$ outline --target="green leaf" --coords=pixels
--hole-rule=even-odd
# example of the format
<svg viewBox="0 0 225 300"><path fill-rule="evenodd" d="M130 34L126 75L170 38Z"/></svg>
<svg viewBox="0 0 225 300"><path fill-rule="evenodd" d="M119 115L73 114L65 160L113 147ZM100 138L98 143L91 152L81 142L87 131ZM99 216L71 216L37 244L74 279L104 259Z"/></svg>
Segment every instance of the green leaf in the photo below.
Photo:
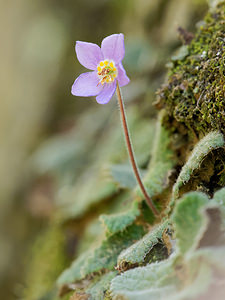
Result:
<svg viewBox="0 0 225 300"><path fill-rule="evenodd" d="M86 173L79 177L74 186L64 186L58 193L56 199L58 206L58 216L61 221L66 219L80 217L85 213L94 205L108 198L117 192L118 189L114 183L109 181L107 177L102 173L100 173L98 168L93 167L89 169L88 174ZM86 176L89 176L87 181Z"/></svg>
<svg viewBox="0 0 225 300"><path fill-rule="evenodd" d="M132 225L123 231L111 236L107 239L103 241L101 245L97 248L93 250L92 255L88 257L85 264L82 269L83 277L91 273L96 272L104 268L105 269L113 270L117 262L117 258L121 251L128 247L143 236L144 232L143 227L135 225Z"/></svg>
<svg viewBox="0 0 225 300"><path fill-rule="evenodd" d="M179 189L190 180L190 178L194 171L199 168L201 163L208 153L215 149L219 148L224 146L224 138L222 133L215 131L208 134L201 140L199 142L195 147L191 155L186 163L183 167L181 171L173 188L173 196L174 200L178 198L179 194ZM173 200L172 202L172 206L174 204Z"/></svg>
<svg viewBox="0 0 225 300"><path fill-rule="evenodd" d="M115 182L119 184L120 187L124 188L128 188L133 189L137 184L137 182L132 168L130 164L129 165L125 164L119 164L115 165L112 165L110 168L110 172ZM139 168L139 169L141 176L145 176L143 175L147 172L146 171Z"/></svg>
<svg viewBox="0 0 225 300"><path fill-rule="evenodd" d="M121 251L128 247L143 236L144 230L142 226L132 225L125 230L109 237L102 241L100 245L96 247L91 249L87 252L74 261L70 267L62 273L58 280L59 285L76 281L85 278L89 274L103 270L114 270L115 265L116 267L117 258Z"/></svg>
<svg viewBox="0 0 225 300"><path fill-rule="evenodd" d="M182 255L191 250L195 249L203 233L206 229L208 221L205 215L203 215L203 208L207 205L209 201L206 195L202 193L196 192L190 192L180 199L175 208L173 214L172 219L174 223L175 233L177 240L177 246L179 250Z"/></svg>
<svg viewBox="0 0 225 300"><path fill-rule="evenodd" d="M202 260L209 265L213 266L214 268L222 271L225 272L225 245L220 245L222 246L213 247L209 247L197 249L198 250L194 253L192 253L189 259L194 261L195 265L198 265L198 261Z"/></svg>
<svg viewBox="0 0 225 300"><path fill-rule="evenodd" d="M150 253L151 255L151 251L155 245L159 243L163 245L162 240L162 236L168 225L167 221L162 224L157 226L154 228L140 240L134 244L130 247L126 249L119 255L117 263L117 267L119 270L123 270L125 268L130 265L130 266L138 264L138 265L142 264L145 260L148 255L148 259ZM157 253L159 257L158 258L160 261L160 253Z"/></svg>
<svg viewBox="0 0 225 300"><path fill-rule="evenodd" d="M87 257L89 257L93 251L89 250L85 252L76 259L75 260L68 269L65 269L61 274L57 280L57 285L60 286L64 284L71 283L82 279L83 277L81 273L81 270L86 261Z"/></svg>
<svg viewBox="0 0 225 300"><path fill-rule="evenodd" d="M211 247L198 249L198 250L189 254L184 263L184 273L185 269L188 270L188 274L183 278L184 282L182 287L171 300L195 299L216 299L220 300L224 299L224 285L220 285L221 280L224 280L225 272L225 247L224 246L220 247ZM190 283L186 284L185 285L185 281Z"/></svg>
<svg viewBox="0 0 225 300"><path fill-rule="evenodd" d="M85 163L86 157L89 153L89 149L93 147L96 143L96 136L102 128L108 118L108 114L102 115L100 111L96 108L87 110L76 122L77 125L68 134L59 134L43 142L36 152L33 155L31 159L31 166L36 172L40 174L48 172L59 175L61 175L61 180L66 180L63 178L67 174L75 176L79 176L80 171ZM93 117L97 121L93 122Z"/></svg>
<svg viewBox="0 0 225 300"><path fill-rule="evenodd" d="M185 274L183 278L183 281L184 282L180 283L180 288L177 288L177 291L167 299L170 300L195 300L200 298L198 298L203 292L207 291L212 280L212 272L209 265L202 261L201 260L202 257L197 260L193 257L190 260L186 261L186 270L184 266L183 267L183 272L187 271L190 274ZM184 284L186 280L187 284ZM179 268L179 264L177 267ZM204 298L202 299L206 299L208 298Z"/></svg>
<svg viewBox="0 0 225 300"><path fill-rule="evenodd" d="M170 259L161 262L148 265L144 267L140 267L133 269L129 270L121 275L117 276L112 280L111 289L113 296L120 296L130 300L141 300L156 299L154 300L163 299L167 299L167 297L175 291L174 281L176 283L175 272L173 268L174 261L174 257L170 257Z"/></svg>
<svg viewBox="0 0 225 300"><path fill-rule="evenodd" d="M173 157L173 153L169 146L170 144L170 140L168 131L162 126L162 119L164 115L165 111L162 111L159 118L156 129L156 135L154 139L155 141L151 160L148 169L148 171L144 179L144 184L148 192L151 197L161 193L168 186L167 179L169 172L173 167L175 163ZM139 187L137 191L138 195L142 195Z"/></svg>
<svg viewBox="0 0 225 300"><path fill-rule="evenodd" d="M105 298L105 294L106 292L110 287L111 280L116 276L117 272L115 271L113 272L111 272L107 273L100 277L100 280L97 281L92 284L87 288L86 293L90 295L91 296L91 300L104 300Z"/></svg>
<svg viewBox="0 0 225 300"><path fill-rule="evenodd" d="M225 227L225 188L223 188L221 189L215 193L213 199L218 206L219 206L222 216L223 227Z"/></svg>
<svg viewBox="0 0 225 300"><path fill-rule="evenodd" d="M224 287L219 282L224 279L225 271L225 261L224 257L225 250L224 246L217 248L210 248L198 249L197 251L189 253L185 260L181 259L175 253L167 259L159 263L152 264L144 267L139 267L128 271L114 278L111 284L111 289L113 296L117 299L116 297L125 297L122 299L135 300L145 300L152 299L156 300L161 299L173 300L200 299L197 297L201 296L201 299L208 299L209 295L211 295L211 300L215 294L215 286L222 291L221 296L224 295ZM220 298L214 298L223 300L223 296Z"/></svg>
<svg viewBox="0 0 225 300"><path fill-rule="evenodd" d="M108 215L102 215L100 216L100 220L105 228L106 232L107 235L111 235L123 230L127 227L133 223L140 214L140 212L137 201L132 202L132 207L128 210L124 212Z"/></svg>
<svg viewBox="0 0 225 300"><path fill-rule="evenodd" d="M56 202L59 220L63 221L68 219L80 217L90 210L91 207L100 203L115 194L118 190L118 185L112 178L108 171L108 166L111 164L120 164L126 162L128 159L126 148L122 131L118 120L119 116L114 114L106 125L108 126L102 134L98 134L98 138L97 142L94 134L90 137L93 142L95 141L95 148L93 145L82 148L78 155L74 158L77 163L82 165L78 169L74 170L75 175L71 177L71 173L68 174L69 181L64 175L63 179L59 180L59 188L56 197ZM141 164L145 164L149 158L149 145L151 145L152 138L154 131L154 122L149 122L148 120L141 118L140 113L135 109L129 109L129 123L133 136L135 136L134 147L136 151L138 160ZM89 152L87 158L89 158L86 165L83 160L83 154L87 154L87 148ZM68 164L66 171L71 172L71 166ZM88 134L85 138L85 140L90 136ZM76 179L74 184L72 178ZM95 130L95 134L99 133Z"/></svg>

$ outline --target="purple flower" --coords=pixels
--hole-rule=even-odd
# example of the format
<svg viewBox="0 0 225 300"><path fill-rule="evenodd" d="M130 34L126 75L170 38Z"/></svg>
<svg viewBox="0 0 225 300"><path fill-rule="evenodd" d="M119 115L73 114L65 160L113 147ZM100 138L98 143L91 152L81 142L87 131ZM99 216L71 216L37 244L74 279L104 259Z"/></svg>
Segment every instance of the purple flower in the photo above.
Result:
<svg viewBox="0 0 225 300"><path fill-rule="evenodd" d="M113 95L116 89L116 80L121 87L128 84L130 80L127 76L122 64L125 53L124 40L124 35L120 33L111 35L103 39L101 46L101 48L97 45L92 43L77 41L75 49L79 62L88 69L92 70L92 72L83 73L75 80L71 91L73 95L86 97L91 96L96 96L97 103L104 104L109 102Z"/></svg>

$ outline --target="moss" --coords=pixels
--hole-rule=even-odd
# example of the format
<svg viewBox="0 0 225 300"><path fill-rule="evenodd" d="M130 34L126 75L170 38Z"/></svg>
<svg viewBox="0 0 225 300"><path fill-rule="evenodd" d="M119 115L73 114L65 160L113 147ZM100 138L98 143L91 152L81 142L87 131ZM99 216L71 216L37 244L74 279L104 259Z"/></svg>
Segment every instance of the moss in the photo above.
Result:
<svg viewBox="0 0 225 300"><path fill-rule="evenodd" d="M168 115L164 120L168 127L173 127L180 132L182 128L183 134L187 133L198 138L213 130L220 130L225 134L225 50L225 3L224 1L212 12L207 14L203 22L191 44L187 46L187 51L188 55L179 57L172 61L172 66L169 72L167 82L158 92L158 102L166 108Z"/></svg>

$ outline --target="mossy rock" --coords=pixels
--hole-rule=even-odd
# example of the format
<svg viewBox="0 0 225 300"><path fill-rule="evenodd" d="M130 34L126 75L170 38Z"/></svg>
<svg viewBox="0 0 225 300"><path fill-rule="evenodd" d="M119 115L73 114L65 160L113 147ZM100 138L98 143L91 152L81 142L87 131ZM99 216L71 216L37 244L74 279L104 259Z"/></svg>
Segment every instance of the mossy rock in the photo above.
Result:
<svg viewBox="0 0 225 300"><path fill-rule="evenodd" d="M171 68L169 72L167 81L158 92L158 104L165 107L168 114L164 121L168 127L180 132L194 136L198 138L213 130L219 130L225 134L225 50L225 3L223 0L213 12L208 13L198 30L195 38L191 41L190 45L182 46L182 55L172 56Z"/></svg>

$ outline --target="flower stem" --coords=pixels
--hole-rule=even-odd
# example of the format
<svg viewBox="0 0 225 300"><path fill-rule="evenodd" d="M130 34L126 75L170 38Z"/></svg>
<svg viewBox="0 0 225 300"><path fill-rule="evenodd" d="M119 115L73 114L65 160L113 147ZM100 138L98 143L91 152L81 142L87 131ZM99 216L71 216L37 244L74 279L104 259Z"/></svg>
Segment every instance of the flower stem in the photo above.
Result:
<svg viewBox="0 0 225 300"><path fill-rule="evenodd" d="M121 118L124 131L127 148L132 167L137 181L144 196L147 204L152 211L156 217L160 214L159 213L147 192L145 188L141 179L139 171L136 162L132 145L128 128L127 121L124 104L123 101L119 85L117 80L117 87L116 89L119 106L121 114Z"/></svg>

